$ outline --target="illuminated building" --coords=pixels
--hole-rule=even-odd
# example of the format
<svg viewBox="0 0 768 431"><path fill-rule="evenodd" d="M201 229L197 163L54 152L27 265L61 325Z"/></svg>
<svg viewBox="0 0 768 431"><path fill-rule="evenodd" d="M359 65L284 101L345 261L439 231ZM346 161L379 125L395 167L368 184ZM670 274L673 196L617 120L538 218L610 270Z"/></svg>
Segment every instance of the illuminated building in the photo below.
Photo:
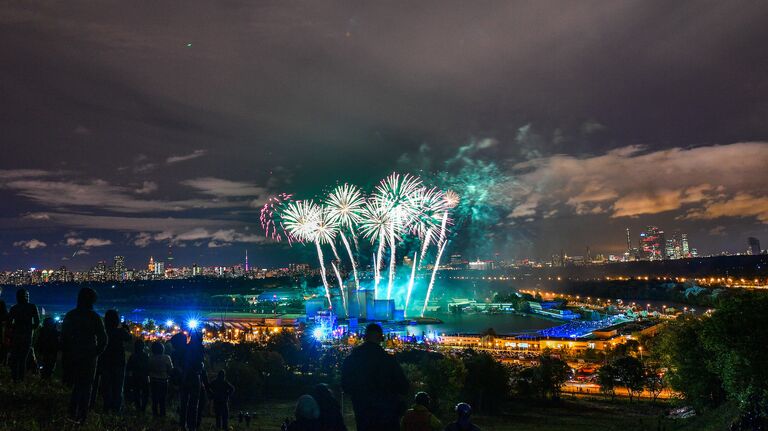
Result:
<svg viewBox="0 0 768 431"><path fill-rule="evenodd" d="M651 261L664 259L665 255L665 245L664 232L660 228L653 226L648 226L645 231L640 232L639 250L641 254L641 258L645 260L651 260Z"/></svg>
<svg viewBox="0 0 768 431"><path fill-rule="evenodd" d="M118 280L122 280L126 269L125 264L125 260L124 256L115 256L113 262L113 266L114 278Z"/></svg>
<svg viewBox="0 0 768 431"><path fill-rule="evenodd" d="M157 275L161 275L161 276L165 274L165 267L164 262L160 261L154 263L154 274Z"/></svg>
<svg viewBox="0 0 768 431"><path fill-rule="evenodd" d="M248 253L246 248L245 253L245 268L244 268L246 273L249 272L250 269L248 261Z"/></svg>
<svg viewBox="0 0 768 431"><path fill-rule="evenodd" d="M148 270L150 273L154 273L155 271L155 263L153 258L151 255L148 265Z"/></svg>
<svg viewBox="0 0 768 431"><path fill-rule="evenodd" d="M754 237L749 237L748 240L748 253L752 255L760 255L761 253L761 249L759 239Z"/></svg>

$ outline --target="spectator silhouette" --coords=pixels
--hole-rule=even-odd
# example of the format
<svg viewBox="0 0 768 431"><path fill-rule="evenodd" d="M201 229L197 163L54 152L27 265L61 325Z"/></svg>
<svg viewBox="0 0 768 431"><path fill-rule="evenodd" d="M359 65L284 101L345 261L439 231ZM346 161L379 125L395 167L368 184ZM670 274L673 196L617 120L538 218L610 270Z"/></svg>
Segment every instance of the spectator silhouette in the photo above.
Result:
<svg viewBox="0 0 768 431"><path fill-rule="evenodd" d="M131 341L131 336L127 330L121 326L119 315L117 311L111 309L106 312L104 318L104 323L108 338L106 349L100 357L98 367L101 373L102 390L103 400L103 407L105 411L118 412L122 409L126 361L125 343Z"/></svg>
<svg viewBox="0 0 768 431"><path fill-rule="evenodd" d="M324 431L346 431L347 429L344 422L340 404L333 395L327 384L319 384L313 388L313 390L311 394L319 406L320 415L319 416L319 430Z"/></svg>
<svg viewBox="0 0 768 431"><path fill-rule="evenodd" d="M144 413L148 404L150 383L149 376L149 356L146 351L144 341L139 339L134 342L134 350L127 363L126 368L127 386L126 393L130 394L130 399L140 413Z"/></svg>
<svg viewBox="0 0 768 431"><path fill-rule="evenodd" d="M442 424L437 418L429 409L431 403L431 399L428 393L424 392L418 392L415 397L413 406L406 412L401 421L401 431L440 431L442 428Z"/></svg>
<svg viewBox="0 0 768 431"><path fill-rule="evenodd" d="M43 325L39 332L36 344L36 348L41 364L41 377L44 379L50 379L55 369L58 352L60 349L60 334L52 317L46 317L43 321Z"/></svg>
<svg viewBox="0 0 768 431"><path fill-rule="evenodd" d="M472 410L469 404L465 403L458 403L455 409L457 417L456 422L449 424L445 429L445 431L480 431L480 428L471 423L471 414Z"/></svg>
<svg viewBox="0 0 768 431"><path fill-rule="evenodd" d="M283 427L288 431L315 431L319 430L319 421L320 409L315 399L310 395L305 394L299 397L295 410L295 420Z"/></svg>
<svg viewBox="0 0 768 431"><path fill-rule="evenodd" d="M157 341L152 344L152 356L149 360L149 371L152 399L152 408L153 416L158 417L164 417L166 413L166 405L168 386L168 382L174 370L170 355L165 354L164 346L161 342Z"/></svg>
<svg viewBox="0 0 768 431"><path fill-rule="evenodd" d="M79 292L77 300L77 307L66 314L63 322L62 329L63 362L69 381L73 386L69 409L71 418L78 422L84 422L88 413L90 398L98 357L106 348L107 336L102 319L93 309L97 296L95 290L88 288L82 288Z"/></svg>
<svg viewBox="0 0 768 431"><path fill-rule="evenodd" d="M210 383L210 389L211 397L213 400L216 419L216 429L221 429L228 430L229 408L229 401L230 397L234 392L234 387L230 382L226 380L226 374L224 370L220 370L215 380Z"/></svg>
<svg viewBox="0 0 768 431"><path fill-rule="evenodd" d="M179 416L179 423L183 426L186 420L185 417L186 412L181 409L185 401L185 397L183 381L183 374L184 360L187 349L187 334L179 332L175 334L170 338L169 343L171 347L170 352L170 356L173 366L173 371L170 379L176 391L176 396L178 403L178 408L177 412Z"/></svg>
<svg viewBox="0 0 768 431"><path fill-rule="evenodd" d="M358 431L399 430L400 424L400 417L404 410L403 398L407 393L409 384L400 366L392 355L387 354L380 344L384 341L382 327L375 323L367 325L364 343L354 349L344 361L342 368L342 385L344 389L351 397Z"/></svg>
<svg viewBox="0 0 768 431"><path fill-rule="evenodd" d="M10 360L12 377L15 382L23 381L29 355L32 348L33 334L40 324L40 319L37 307L29 302L29 292L25 289L18 289L16 296L17 303L9 310L8 318L11 335L11 351Z"/></svg>
<svg viewBox="0 0 768 431"><path fill-rule="evenodd" d="M198 428L200 416L201 398L204 383L204 370L203 357L204 353L201 334L193 331L190 335L190 341L184 354L182 370L181 409L181 417L182 425L185 430L192 431Z"/></svg>
<svg viewBox="0 0 768 431"><path fill-rule="evenodd" d="M6 331L6 327L8 319L8 311L7 306L4 300L0 299L0 366L5 365L7 361L8 357L8 344L6 341L6 336L8 335ZM0 287L0 295L2 295L2 287Z"/></svg>

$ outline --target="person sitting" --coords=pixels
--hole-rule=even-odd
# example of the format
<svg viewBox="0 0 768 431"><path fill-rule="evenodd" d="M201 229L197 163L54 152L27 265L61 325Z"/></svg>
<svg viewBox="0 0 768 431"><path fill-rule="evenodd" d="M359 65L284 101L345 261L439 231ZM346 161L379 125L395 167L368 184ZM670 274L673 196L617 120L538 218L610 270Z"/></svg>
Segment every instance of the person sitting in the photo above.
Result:
<svg viewBox="0 0 768 431"><path fill-rule="evenodd" d="M456 422L449 424L445 429L445 431L480 431L480 428L471 423L471 419L470 418L472 410L470 405L466 403L458 403L455 408L457 418Z"/></svg>
<svg viewBox="0 0 768 431"><path fill-rule="evenodd" d="M288 431L317 431L319 428L319 423L320 409L315 399L310 395L305 394L298 399L295 411L295 420L289 423L285 428Z"/></svg>
<svg viewBox="0 0 768 431"><path fill-rule="evenodd" d="M428 410L432 400L427 392L418 392L415 397L413 406L406 412L401 421L401 431L438 431L442 429L442 425L438 418Z"/></svg>
<svg viewBox="0 0 768 431"><path fill-rule="evenodd" d="M319 431L346 431L347 429L344 423L341 407L339 403L332 393L327 384L318 384L313 390L311 394L315 399L319 407L320 414L319 419L320 424Z"/></svg>

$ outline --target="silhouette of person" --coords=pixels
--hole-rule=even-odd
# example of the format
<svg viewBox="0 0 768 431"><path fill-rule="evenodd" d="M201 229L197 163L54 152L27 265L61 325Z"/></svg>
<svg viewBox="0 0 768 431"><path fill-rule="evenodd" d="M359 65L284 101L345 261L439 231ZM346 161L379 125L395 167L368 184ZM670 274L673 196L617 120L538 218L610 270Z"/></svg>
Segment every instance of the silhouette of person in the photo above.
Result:
<svg viewBox="0 0 768 431"><path fill-rule="evenodd" d="M333 395L327 384L318 384L313 389L311 394L319 406L320 415L319 416L319 430L324 431L346 431L347 429L344 422L340 404Z"/></svg>
<svg viewBox="0 0 768 431"><path fill-rule="evenodd" d="M8 349L7 334L6 327L8 319L8 311L7 306L4 300L0 299L0 365L4 365L7 363L8 355ZM0 295L2 295L2 287L0 287Z"/></svg>
<svg viewBox="0 0 768 431"><path fill-rule="evenodd" d="M42 327L39 332L36 344L36 348L40 361L42 367L41 372L42 379L50 379L55 369L58 352L60 349L60 334L53 317L46 317L43 321Z"/></svg>
<svg viewBox="0 0 768 431"><path fill-rule="evenodd" d="M111 309L106 311L104 318L104 323L108 338L106 349L99 358L99 368L101 375L103 402L103 407L105 411L119 412L122 408L126 361L125 343L131 341L131 335L121 324L119 315L116 310Z"/></svg>
<svg viewBox="0 0 768 431"><path fill-rule="evenodd" d="M40 324L40 319L37 307L29 302L29 292L25 289L18 289L16 296L17 303L9 309L8 318L11 335L11 353L10 358L12 377L15 382L23 381L33 340L33 334Z"/></svg>
<svg viewBox="0 0 768 431"><path fill-rule="evenodd" d="M286 431L317 431L319 428L319 421L320 409L316 401L311 395L306 394L299 397L295 410L295 420L289 423L286 427Z"/></svg>
<svg viewBox="0 0 768 431"><path fill-rule="evenodd" d="M429 410L431 399L428 393L424 392L418 392L415 396L413 406L404 415L401 422L401 431L438 431L442 429L442 425L438 418Z"/></svg>
<svg viewBox="0 0 768 431"><path fill-rule="evenodd" d="M204 353L202 342L202 336L197 332L190 333L190 341L186 348L182 369L182 401L181 405L182 421L185 430L192 431L197 429L199 423L201 394L203 392L204 376L205 375L203 359Z"/></svg>
<svg viewBox="0 0 768 431"><path fill-rule="evenodd" d="M455 410L457 416L457 420L446 427L444 431L480 431L480 428L471 423L471 414L472 410L470 405L466 403L460 403L456 405Z"/></svg>
<svg viewBox="0 0 768 431"><path fill-rule="evenodd" d="M92 288L82 288L79 292L77 300L77 307L66 314L62 326L62 337L63 359L69 380L73 386L69 407L71 419L79 423L85 422L89 408L90 396L94 380L98 357L105 350L107 342L107 335L102 318L92 309L98 296Z"/></svg>
<svg viewBox="0 0 768 431"><path fill-rule="evenodd" d="M216 429L221 429L228 430L229 408L229 400L235 389L233 385L228 381L226 379L226 374L224 370L220 370L218 373L217 378L210 383L210 392L214 405L216 421Z"/></svg>
<svg viewBox="0 0 768 431"><path fill-rule="evenodd" d="M164 417L166 413L166 404L168 388L168 382L174 370L170 355L165 354L164 346L161 342L157 341L152 344L152 355L149 361L149 371L152 399L152 408L153 416L158 417Z"/></svg>
<svg viewBox="0 0 768 431"><path fill-rule="evenodd" d="M344 361L342 367L342 387L351 396L358 431L395 431L400 429L400 417L404 410L403 399L408 391L409 385L402 369L393 356L387 354L380 344L384 341L382 328L377 324L373 323L366 327L365 340L363 344L355 348Z"/></svg>
<svg viewBox="0 0 768 431"><path fill-rule="evenodd" d="M179 424L183 427L186 420L186 411L181 408L186 404L183 380L184 359L187 351L187 337L185 333L180 332L175 334L170 338L169 343L172 348L170 351L170 356L172 361L173 367L171 379L176 390L176 395L178 399L178 408L177 412L179 416Z"/></svg>
<svg viewBox="0 0 768 431"><path fill-rule="evenodd" d="M126 392L130 394L129 400L132 401L136 408L140 413L144 413L148 404L150 383L149 370L149 356L146 351L144 341L139 339L134 342L134 350L127 362L126 367L126 377L127 385Z"/></svg>

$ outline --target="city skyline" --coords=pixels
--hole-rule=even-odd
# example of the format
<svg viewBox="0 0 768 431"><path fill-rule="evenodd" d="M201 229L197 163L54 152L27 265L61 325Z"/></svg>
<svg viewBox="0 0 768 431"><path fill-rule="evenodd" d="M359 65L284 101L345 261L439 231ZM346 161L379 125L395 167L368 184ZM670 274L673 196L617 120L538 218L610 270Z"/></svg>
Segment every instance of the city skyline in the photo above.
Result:
<svg viewBox="0 0 768 431"><path fill-rule="evenodd" d="M75 1L67 4L17 3L0 5L0 55L14 60L0 65L5 103L0 107L3 147L0 167L0 267L84 267L119 254L134 263L149 255L164 255L170 243L179 262L235 262L247 247L252 263L267 266L294 261L313 261L309 250L268 242L259 226L259 207L270 197L289 190L301 199L318 198L317 185L352 182L366 188L393 171L458 182L474 209L446 250L471 256L499 254L507 258L546 257L563 250L620 253L625 250L624 228L637 232L649 225L686 232L701 254L744 252L747 238L768 238L768 197L764 189L768 142L764 46L768 31L760 19L768 13L768 5L633 3L472 5L435 3L422 9L281 4L273 7L243 2L224 8L196 1L180 9L159 5L151 12L117 2L97 5Z"/></svg>

